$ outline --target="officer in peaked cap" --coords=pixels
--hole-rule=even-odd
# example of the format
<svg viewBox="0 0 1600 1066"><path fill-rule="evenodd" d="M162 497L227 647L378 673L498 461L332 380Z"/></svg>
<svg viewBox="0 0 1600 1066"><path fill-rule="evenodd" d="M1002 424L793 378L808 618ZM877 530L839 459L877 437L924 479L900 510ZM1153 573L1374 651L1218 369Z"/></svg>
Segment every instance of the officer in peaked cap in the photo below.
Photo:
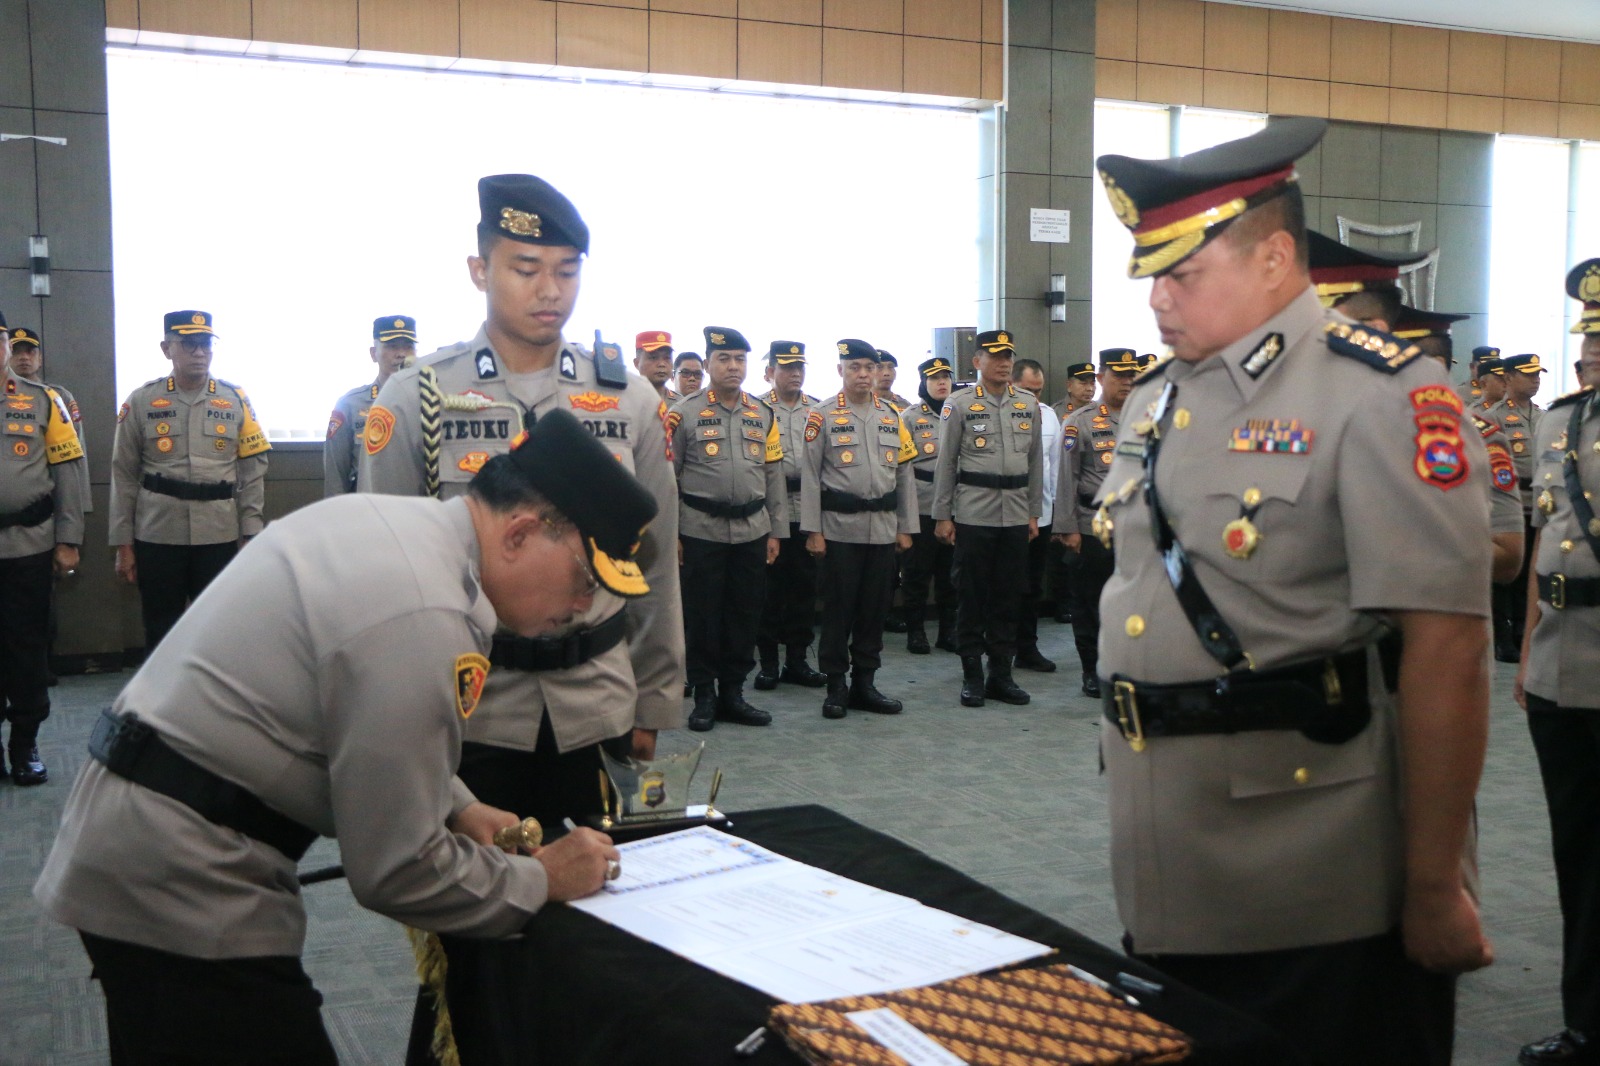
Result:
<svg viewBox="0 0 1600 1066"><path fill-rule="evenodd" d="M1050 575L1050 586L1057 591L1055 620L1061 624L1071 624L1076 610L1075 589L1077 580L1074 573L1080 558L1078 554L1064 549L1053 559ZM1093 399L1097 383L1095 364L1091 361L1069 364L1066 368L1066 396L1051 406L1064 426L1069 415Z"/></svg>
<svg viewBox="0 0 1600 1066"><path fill-rule="evenodd" d="M688 680L695 703L687 724L695 731L711 730L718 719L756 727L770 724L771 715L746 701L742 688L753 666L769 565L776 559L787 528L787 498L782 473L783 454L777 416L769 403L742 390L750 344L740 331L728 327L705 327L707 387L682 397L667 416L680 500L679 535Z"/></svg>
<svg viewBox="0 0 1600 1066"><path fill-rule="evenodd" d="M382 387L393 374L415 360L417 336L415 318L403 315L385 315L374 321L369 355L378 368L377 380L352 389L338 399L330 416L323 456L325 497L355 491L359 458L368 414Z"/></svg>
<svg viewBox="0 0 1600 1066"><path fill-rule="evenodd" d="M1063 422L1075 410L1087 404L1093 399L1097 383L1095 363L1092 361L1069 364L1065 369L1066 381L1066 396L1052 407Z"/></svg>
<svg viewBox="0 0 1600 1066"><path fill-rule="evenodd" d="M954 631L957 601L952 581L953 549L934 535L935 522L932 517L934 486L942 427L939 416L953 386L954 367L949 360L937 356L919 363L919 401L900 412L918 450L912 465L918 498L919 530L912 534L912 546L902 557L902 593L907 631L907 649L914 654L929 654L931 650L925 627L931 582L938 630L933 645L948 651L956 650Z"/></svg>
<svg viewBox="0 0 1600 1066"><path fill-rule="evenodd" d="M1514 693L1524 706L1547 797L1562 922L1562 1032L1523 1047L1518 1061L1529 1066L1573 1066L1600 1061L1600 861L1600 729L1600 535L1592 497L1600 487L1600 406L1592 379L1600 364L1600 258L1578 264L1567 276L1567 295L1583 302L1583 310L1572 332L1582 334L1581 364L1591 383L1550 403L1536 439L1534 567L1537 587Z"/></svg>
<svg viewBox="0 0 1600 1066"><path fill-rule="evenodd" d="M116 553L116 573L139 588L147 649L156 646L186 608L235 555L243 542L263 529L264 486L270 443L241 387L210 375L215 331L210 313L186 309L166 314L161 351L172 364L172 373L136 388L120 409L114 443L110 486L109 541Z"/></svg>
<svg viewBox="0 0 1600 1066"><path fill-rule="evenodd" d="M633 363L635 370L656 389L661 398L671 405L682 397L670 387L673 365L673 351L671 333L658 330L647 330L637 334L635 342L635 355Z"/></svg>
<svg viewBox="0 0 1600 1066"><path fill-rule="evenodd" d="M778 556L766 574L766 598L762 611L758 649L760 666L753 687L770 691L781 681L815 689L825 684L825 676L807 662L807 652L813 640L816 597L816 561L806 549L806 535L800 528L803 440L806 418L821 401L803 391L807 363L804 343L776 339L769 344L765 377L773 386L764 398L777 417L786 495L786 518L777 531L782 540ZM783 666L779 667L779 645L784 647Z"/></svg>
<svg viewBox="0 0 1600 1066"><path fill-rule="evenodd" d="M1509 445L1522 503L1525 523L1524 565L1511 584L1495 587L1495 652L1498 662L1518 662L1523 641L1528 595L1528 566L1531 560L1534 531L1532 517L1535 492L1532 481L1536 454L1535 445L1544 412L1532 399L1539 389L1544 368L1537 353L1503 355L1498 362L1506 388L1503 398L1485 410L1481 417L1501 428Z"/></svg>
<svg viewBox="0 0 1600 1066"><path fill-rule="evenodd" d="M1388 255L1356 249L1310 229L1308 233L1310 274L1317 294L1324 306L1336 308L1351 319L1382 331L1392 330L1402 307L1402 294L1398 284L1401 268L1423 262L1430 253Z"/></svg>
<svg viewBox="0 0 1600 1066"><path fill-rule="evenodd" d="M1325 121L1285 118L1252 136L1176 159L1099 158L1106 195L1135 240L1129 275L1153 278L1149 301L1170 357L1135 383L1099 496L1095 532L1114 544L1115 570L1101 597L1102 746L1108 781L1113 879L1131 950L1181 979L1281 1028L1317 1063L1448 1063L1453 1032L1454 975L1492 960L1463 871L1487 729L1486 652L1487 580L1490 552L1484 447L1441 368L1412 345L1323 309L1311 283L1296 161L1323 137Z"/></svg>
<svg viewBox="0 0 1600 1066"><path fill-rule="evenodd" d="M1010 384L1015 350L1010 332L1002 329L983 332L976 337L978 383L955 392L945 402L932 510L938 538L954 547L958 599L957 638L964 675L959 697L963 706L983 706L987 697L1020 706L1031 699L1012 676L1021 601L1027 585L1028 544L1037 536L1043 493L1042 437L1037 397ZM988 655L988 677L984 677L983 656Z"/></svg>
<svg viewBox="0 0 1600 1066"><path fill-rule="evenodd" d="M1473 413L1480 416L1504 399L1506 392L1506 378L1502 355L1486 356L1478 361L1478 379L1482 389L1482 395L1473 409Z"/></svg>
<svg viewBox="0 0 1600 1066"><path fill-rule="evenodd" d="M465 724L478 714L496 626L531 638L558 626L602 595L637 596L648 590L633 552L656 513L656 500L575 417L554 409L448 501L341 493L276 521L228 568L101 716L34 894L49 915L79 931L104 993L111 1044L128 1062L336 1062L318 1010L321 999L299 965L306 923L294 865L317 836L338 837L351 890L364 906L420 929L492 937L515 935L545 903L587 896L621 868L608 837L582 828L528 857L490 847L495 830L517 823L517 815L484 803L455 777Z"/></svg>
<svg viewBox="0 0 1600 1066"><path fill-rule="evenodd" d="M1480 364L1486 359L1498 359L1502 351L1497 347L1485 345L1473 348L1469 369L1469 381L1456 386L1458 392L1469 409L1485 406L1483 402L1483 371Z"/></svg>
<svg viewBox="0 0 1600 1066"><path fill-rule="evenodd" d="M865 341L849 338L837 341L839 375L844 386L836 397L812 408L804 428L800 527L808 534L807 550L819 559L822 610L819 663L828 684L821 711L829 719L845 718L848 709L898 715L903 704L877 690L874 679L881 664L884 620L892 594L896 552L908 550L917 525L915 484L910 463L918 451L900 415L873 392L879 357L877 350Z"/></svg>

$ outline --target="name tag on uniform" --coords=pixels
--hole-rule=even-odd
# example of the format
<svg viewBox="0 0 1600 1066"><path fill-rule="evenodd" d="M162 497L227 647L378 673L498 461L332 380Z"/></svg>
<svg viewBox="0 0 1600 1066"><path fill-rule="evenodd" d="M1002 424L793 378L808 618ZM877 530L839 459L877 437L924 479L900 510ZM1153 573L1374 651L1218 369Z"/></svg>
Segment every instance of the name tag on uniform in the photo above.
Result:
<svg viewBox="0 0 1600 1066"><path fill-rule="evenodd" d="M1140 441L1126 441L1116 445L1114 455L1123 456L1143 460L1146 455L1146 445Z"/></svg>

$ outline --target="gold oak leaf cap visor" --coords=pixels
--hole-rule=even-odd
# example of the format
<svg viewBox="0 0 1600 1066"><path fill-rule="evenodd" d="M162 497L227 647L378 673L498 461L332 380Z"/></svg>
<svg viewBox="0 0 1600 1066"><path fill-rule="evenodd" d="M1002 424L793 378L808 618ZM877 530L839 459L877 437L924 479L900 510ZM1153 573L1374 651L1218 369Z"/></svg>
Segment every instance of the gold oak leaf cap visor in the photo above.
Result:
<svg viewBox="0 0 1600 1066"><path fill-rule="evenodd" d="M650 591L636 558L644 532L657 513L656 500L570 412L556 410L543 415L513 443L512 459L523 478L578 528L592 571L603 587L621 597L636 598Z"/></svg>
<svg viewBox="0 0 1600 1066"><path fill-rule="evenodd" d="M1244 212L1280 195L1298 181L1293 162L1316 146L1328 128L1325 119L1292 118L1276 121L1257 134L1173 159L1147 160L1118 155L1101 156L1097 161L1099 175L1116 217L1133 233L1135 249L1129 265L1129 276L1136 279L1164 274L1204 246Z"/></svg>

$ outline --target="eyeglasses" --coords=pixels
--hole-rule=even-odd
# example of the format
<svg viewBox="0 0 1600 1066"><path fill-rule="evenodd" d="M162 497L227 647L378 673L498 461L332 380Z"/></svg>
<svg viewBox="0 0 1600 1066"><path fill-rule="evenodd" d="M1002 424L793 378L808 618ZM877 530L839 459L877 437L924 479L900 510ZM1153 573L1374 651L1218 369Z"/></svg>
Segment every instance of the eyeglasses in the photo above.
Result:
<svg viewBox="0 0 1600 1066"><path fill-rule="evenodd" d="M565 538L564 531L547 517L541 516L541 521L551 535L563 543L578 565L578 570L584 582L583 590L574 597L574 599L589 599L594 597L600 592L602 587L587 558L571 547Z"/></svg>

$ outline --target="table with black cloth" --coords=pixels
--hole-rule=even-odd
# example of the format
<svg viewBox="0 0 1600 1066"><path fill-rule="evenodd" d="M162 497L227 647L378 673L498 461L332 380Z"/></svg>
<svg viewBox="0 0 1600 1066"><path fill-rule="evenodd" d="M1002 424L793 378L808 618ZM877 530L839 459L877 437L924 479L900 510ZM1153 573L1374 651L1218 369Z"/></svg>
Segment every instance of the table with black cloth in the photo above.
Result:
<svg viewBox="0 0 1600 1066"><path fill-rule="evenodd" d="M774 1036L751 1058L737 1058L733 1047L765 1022L774 999L573 908L551 904L529 923L522 938L491 941L442 936L448 959L447 998L462 1066L535 1063L539 1066L699 1066L703 1064L795 1064L801 1060ZM1139 997L1146 1012L1182 1030L1196 1041L1192 1064L1280 1066L1301 1061L1298 1054L1270 1029L1114 950L1101 945L900 842L820 806L805 805L731 814L729 831L782 855L1053 947L1060 952L1024 965L1070 962L1107 979L1123 971L1166 985L1164 993ZM411 1038L408 1064L431 1062L421 1024Z"/></svg>

